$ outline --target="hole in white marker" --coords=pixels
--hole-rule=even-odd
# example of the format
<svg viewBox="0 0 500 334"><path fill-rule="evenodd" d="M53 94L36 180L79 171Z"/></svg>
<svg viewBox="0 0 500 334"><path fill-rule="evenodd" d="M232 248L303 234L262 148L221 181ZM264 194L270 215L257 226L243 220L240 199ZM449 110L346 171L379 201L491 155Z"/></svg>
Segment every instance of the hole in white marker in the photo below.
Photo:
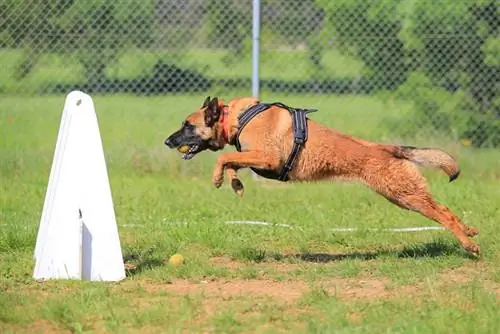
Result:
<svg viewBox="0 0 500 334"><path fill-rule="evenodd" d="M77 106L81 105L82 101L80 98L79 100L77 100L76 104Z"/></svg>

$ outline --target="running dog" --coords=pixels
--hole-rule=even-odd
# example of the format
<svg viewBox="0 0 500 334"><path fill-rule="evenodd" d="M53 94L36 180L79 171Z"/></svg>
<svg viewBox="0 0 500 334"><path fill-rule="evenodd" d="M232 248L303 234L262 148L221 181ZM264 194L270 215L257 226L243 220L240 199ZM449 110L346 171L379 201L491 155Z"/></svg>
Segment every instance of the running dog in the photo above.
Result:
<svg viewBox="0 0 500 334"><path fill-rule="evenodd" d="M481 248L470 239L480 233L476 228L467 226L447 207L435 201L428 190L426 180L416 165L432 166L440 169L447 174L451 183L460 175L460 169L455 159L441 149L381 144L360 139L337 131L304 116L312 110L290 108L280 103L264 104L251 96L231 100L227 105L220 99L207 97L200 108L187 116L179 130L171 134L164 142L167 146L184 154L182 159L190 159L200 152L207 150L216 151L222 150L227 145L236 146L237 152L225 153L220 155L213 171L212 182L218 189L222 184L225 171L234 192L242 197L244 188L237 174L238 170L249 167L256 173L266 178L284 181L332 181L336 180L359 181L401 208L417 212L432 220L437 222L453 233L465 250L472 255L479 255Z"/></svg>

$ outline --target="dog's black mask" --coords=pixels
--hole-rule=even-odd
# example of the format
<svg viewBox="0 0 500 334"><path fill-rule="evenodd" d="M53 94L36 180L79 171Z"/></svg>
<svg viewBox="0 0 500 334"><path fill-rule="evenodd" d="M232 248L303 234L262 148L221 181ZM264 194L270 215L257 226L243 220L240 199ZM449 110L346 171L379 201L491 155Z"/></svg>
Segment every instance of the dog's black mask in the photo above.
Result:
<svg viewBox="0 0 500 334"><path fill-rule="evenodd" d="M183 156L183 159L188 160L198 153L209 148L209 140L205 140L200 137L196 132L196 127L188 122L186 120L180 129L169 136L165 141L165 145L172 149L178 149L188 145L189 149Z"/></svg>

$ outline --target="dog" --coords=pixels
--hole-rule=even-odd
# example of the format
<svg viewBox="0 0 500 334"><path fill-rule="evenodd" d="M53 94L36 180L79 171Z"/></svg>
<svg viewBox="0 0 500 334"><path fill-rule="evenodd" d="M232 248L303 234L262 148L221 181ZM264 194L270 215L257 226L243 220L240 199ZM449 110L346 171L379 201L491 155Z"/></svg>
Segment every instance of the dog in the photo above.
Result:
<svg viewBox="0 0 500 334"><path fill-rule="evenodd" d="M296 182L307 181L333 181L338 180L359 181L400 208L417 212L440 224L453 233L460 243L461 247L470 254L476 256L480 255L480 247L469 239L479 234L477 228L467 226L447 207L437 202L429 192L426 180L418 169L419 165L438 168L448 175L450 183L460 175L459 165L453 157L439 148L420 148L376 143L345 134L307 118L306 120L307 140L303 143L289 172L286 181ZM225 172L235 193L241 197L245 189L237 174L239 169L250 168L265 178L276 179L290 155L294 144L294 128L290 110L283 105L273 104L257 115L241 129L240 118L244 112L261 104L258 99L251 97L235 98L226 105L222 99L206 97L201 107L187 116L179 129L165 139L165 144L171 149L176 149L183 153L183 159L189 160L202 151L221 151L228 145L237 146L238 152L223 153L219 156L213 171L212 182L217 189L222 185Z"/></svg>

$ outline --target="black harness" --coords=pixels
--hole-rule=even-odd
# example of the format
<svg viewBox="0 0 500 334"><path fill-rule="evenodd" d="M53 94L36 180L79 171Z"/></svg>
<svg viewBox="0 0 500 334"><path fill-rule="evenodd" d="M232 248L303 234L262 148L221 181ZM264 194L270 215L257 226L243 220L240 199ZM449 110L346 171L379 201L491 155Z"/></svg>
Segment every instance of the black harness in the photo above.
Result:
<svg viewBox="0 0 500 334"><path fill-rule="evenodd" d="M295 160L308 137L307 117L306 115L311 112L317 111L317 109L301 109L289 107L279 102L273 103L259 103L247 109L238 116L239 128L235 136L234 144L238 152L241 152L241 145L239 141L239 136L246 125L257 115L273 106L277 106L285 109L289 111L292 117L292 124L294 136L293 148L279 174L273 170L268 170L251 167L252 170L257 174L265 178L278 180L285 182L289 180L288 175L294 165Z"/></svg>

